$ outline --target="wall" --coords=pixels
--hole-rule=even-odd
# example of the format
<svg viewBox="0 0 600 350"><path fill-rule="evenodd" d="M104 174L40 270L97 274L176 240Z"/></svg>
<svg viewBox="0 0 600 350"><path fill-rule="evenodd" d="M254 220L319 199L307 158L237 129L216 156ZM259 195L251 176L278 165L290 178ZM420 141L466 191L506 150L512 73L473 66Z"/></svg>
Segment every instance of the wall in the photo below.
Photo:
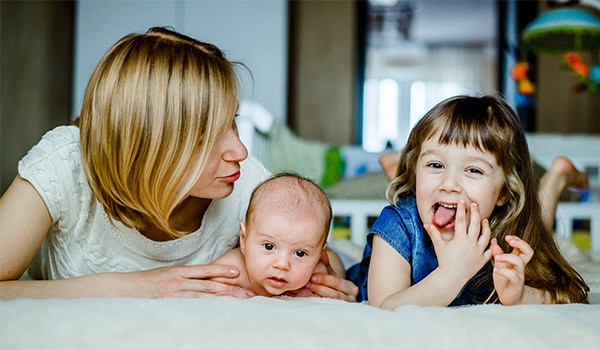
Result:
<svg viewBox="0 0 600 350"><path fill-rule="evenodd" d="M339 1L294 1L290 3L290 78L289 105L290 123L295 132L302 137L324 141L339 145L352 143L358 82L357 78L358 70L357 62L358 48L356 2L341 0Z"/></svg>
<svg viewBox="0 0 600 350"><path fill-rule="evenodd" d="M226 0L218 1L196 0L187 1L179 0L139 0L113 1L79 0L76 15L75 57L72 116L77 116L84 90L92 70L100 58L113 43L123 36L131 32L142 32L153 26L171 26L176 30L198 39L216 44L224 51L230 60L241 61L249 67L252 73L253 79L247 75L242 75L245 97L261 103L278 118L284 118L287 110L287 2L283 0Z"/></svg>
<svg viewBox="0 0 600 350"><path fill-rule="evenodd" d="M4 192L17 173L17 163L45 132L57 125L68 123L71 104L71 76L73 12L73 3L68 1L0 1L0 70L1 74L0 97L0 193Z"/></svg>
<svg viewBox="0 0 600 350"><path fill-rule="evenodd" d="M572 72L561 67L562 54L544 53L538 53L536 65L537 80L536 103L535 132L577 134L600 134L600 93L591 94L587 92L577 93L573 89L578 82ZM582 57L587 64L595 64L600 63L600 54L597 50L594 54L587 52L583 52ZM600 10L595 10L589 7L581 7L585 10L600 18ZM539 12L547 11L546 2L539 1Z"/></svg>

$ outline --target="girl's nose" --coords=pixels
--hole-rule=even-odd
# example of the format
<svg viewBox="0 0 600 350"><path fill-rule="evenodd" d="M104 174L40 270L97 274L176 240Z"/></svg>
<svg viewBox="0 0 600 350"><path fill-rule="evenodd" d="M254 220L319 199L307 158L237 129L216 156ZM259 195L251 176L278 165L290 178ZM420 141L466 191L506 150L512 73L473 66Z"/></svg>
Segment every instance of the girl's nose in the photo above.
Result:
<svg viewBox="0 0 600 350"><path fill-rule="evenodd" d="M443 174L442 180L440 184L440 189L444 191L453 192L459 192L461 191L461 187L459 179L459 175L454 172L450 171L447 172Z"/></svg>

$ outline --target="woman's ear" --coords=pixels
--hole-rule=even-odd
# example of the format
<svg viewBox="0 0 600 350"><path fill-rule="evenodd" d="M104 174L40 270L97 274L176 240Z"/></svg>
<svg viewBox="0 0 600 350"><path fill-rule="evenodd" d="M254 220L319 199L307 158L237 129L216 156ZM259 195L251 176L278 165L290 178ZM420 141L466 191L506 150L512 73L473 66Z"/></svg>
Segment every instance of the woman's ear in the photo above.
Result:
<svg viewBox="0 0 600 350"><path fill-rule="evenodd" d="M240 229L239 240L240 250L242 253L243 255L245 252L245 241L247 236L246 233L246 226L244 222L240 222Z"/></svg>

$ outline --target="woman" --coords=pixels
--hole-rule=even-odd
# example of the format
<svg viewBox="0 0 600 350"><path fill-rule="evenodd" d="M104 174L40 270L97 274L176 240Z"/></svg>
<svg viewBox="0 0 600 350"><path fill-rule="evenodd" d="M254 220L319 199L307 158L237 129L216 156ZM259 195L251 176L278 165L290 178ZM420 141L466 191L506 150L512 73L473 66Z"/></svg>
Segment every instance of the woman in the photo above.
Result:
<svg viewBox="0 0 600 350"><path fill-rule="evenodd" d="M219 48L163 28L153 28L144 34L130 34L118 41L104 56L93 73L85 93L78 126L59 127L49 132L19 163L19 174L0 200L0 299L26 297L200 297L218 295L250 297L252 292L236 285L210 280L214 278L235 278L240 272L233 267L209 264L216 258L237 244L239 229L253 188L270 175L262 165L248 155L238 136L235 122L238 82L234 68L240 64L226 60ZM357 290L353 284L336 276L320 274L314 276L308 287L315 295L354 300ZM22 278L26 271L36 281Z"/></svg>

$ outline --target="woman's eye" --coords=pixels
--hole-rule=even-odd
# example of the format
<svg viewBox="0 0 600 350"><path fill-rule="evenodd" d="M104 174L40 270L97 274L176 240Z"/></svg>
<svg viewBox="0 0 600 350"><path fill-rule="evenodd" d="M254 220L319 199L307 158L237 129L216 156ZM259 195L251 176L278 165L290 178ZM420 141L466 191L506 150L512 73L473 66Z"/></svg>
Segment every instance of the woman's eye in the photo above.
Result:
<svg viewBox="0 0 600 350"><path fill-rule="evenodd" d="M308 254L304 251L299 250L295 252L295 254L296 256L301 258L307 255Z"/></svg>
<svg viewBox="0 0 600 350"><path fill-rule="evenodd" d="M274 249L274 245L270 243L264 243L263 246L266 250L270 251Z"/></svg>

